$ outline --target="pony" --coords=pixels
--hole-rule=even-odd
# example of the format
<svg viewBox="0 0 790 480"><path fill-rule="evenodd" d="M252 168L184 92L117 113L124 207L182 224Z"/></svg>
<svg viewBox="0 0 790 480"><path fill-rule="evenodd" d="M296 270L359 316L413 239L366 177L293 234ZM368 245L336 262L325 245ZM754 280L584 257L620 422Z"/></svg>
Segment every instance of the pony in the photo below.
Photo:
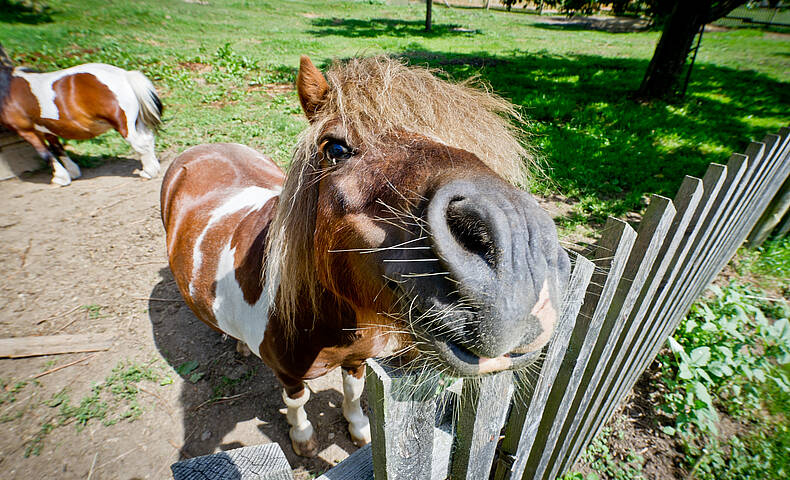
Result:
<svg viewBox="0 0 790 480"><path fill-rule="evenodd" d="M238 352L252 351L271 368L282 385L292 447L299 456L314 456L318 448L314 429L303 408L310 395L303 383L341 366L344 398L342 409L355 445L370 442L370 424L360 406L366 358L394 356L404 368L428 368L454 377L475 377L508 369L519 370L532 364L552 334L571 267L567 253L560 247L554 223L530 195L516 186L526 181L526 164L530 156L510 119L519 114L505 99L466 83L455 83L438 77L434 72L385 56L335 61L324 76L306 56L302 56L295 86L309 125L298 140L287 175L268 157L240 144L222 144L192 146L173 161L163 177L160 202L170 268L185 302L206 325L237 340Z"/></svg>
<svg viewBox="0 0 790 480"><path fill-rule="evenodd" d="M58 137L79 140L92 138L114 128L140 154L143 168L139 173L141 177L149 179L159 174L160 166L154 150L154 133L161 123L162 103L152 83L140 71L127 71L111 65L91 63L47 73L38 73L22 68L15 68L0 45L0 121L33 146L40 157L52 167L52 184L65 186L81 176L80 167L69 158Z"/></svg>

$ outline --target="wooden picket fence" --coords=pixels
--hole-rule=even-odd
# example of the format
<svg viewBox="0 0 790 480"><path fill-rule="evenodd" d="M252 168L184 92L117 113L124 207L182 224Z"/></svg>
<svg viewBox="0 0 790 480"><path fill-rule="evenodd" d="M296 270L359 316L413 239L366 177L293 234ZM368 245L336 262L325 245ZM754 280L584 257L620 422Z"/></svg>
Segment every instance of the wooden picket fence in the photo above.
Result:
<svg viewBox="0 0 790 480"><path fill-rule="evenodd" d="M513 372L503 372L472 381L457 382L442 393L436 385L369 359L367 387L373 441L324 474L320 480L438 480L532 479L552 480L567 471L607 421L695 301L742 244L790 174L790 128L783 128L778 135L769 135L760 143L752 142L743 154L733 154L727 165L711 164L702 179L686 176L674 200L654 195L636 232L627 222L610 217L590 259L577 255L555 333L546 350L534 382L515 381Z"/></svg>

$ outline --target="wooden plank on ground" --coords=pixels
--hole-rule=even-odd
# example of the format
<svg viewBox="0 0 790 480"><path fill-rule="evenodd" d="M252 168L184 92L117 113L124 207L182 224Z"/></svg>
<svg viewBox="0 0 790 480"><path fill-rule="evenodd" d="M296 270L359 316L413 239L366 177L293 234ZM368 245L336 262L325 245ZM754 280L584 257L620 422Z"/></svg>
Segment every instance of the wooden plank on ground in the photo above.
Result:
<svg viewBox="0 0 790 480"><path fill-rule="evenodd" d="M372 452L374 473L377 480L430 480L432 476L433 464L437 462L447 463L446 459L438 458L445 452L434 452L434 434L437 405L436 387L417 379L417 375L391 368L370 358L368 364L366 386L371 417ZM414 388L419 384L422 388ZM445 454L449 456L449 449Z"/></svg>
<svg viewBox="0 0 790 480"><path fill-rule="evenodd" d="M513 435L517 435L517 447L512 459L512 469L509 478L513 479L520 478L534 443L535 437L551 387L561 365L579 311L595 267L592 262L579 255L576 260L563 301L555 331L546 350L546 356L528 406L519 402L519 393L514 394L516 400L509 416L505 441L511 435L510 445L514 443ZM516 388L521 390L527 386L518 381Z"/></svg>
<svg viewBox="0 0 790 480"><path fill-rule="evenodd" d="M559 439L567 435L567 431L561 431L567 417L575 412L573 402L574 397L582 382L582 377L593 349L598 338L602 324L622 275L636 237L636 232L624 221L610 217L607 221L603 234L595 249L595 272L588 288L562 365L558 373L545 407L543 423L538 430L536 443L543 446L534 451L527 463L525 474L533 474L546 468L550 458L558 452L557 444ZM540 460L536 459L539 452Z"/></svg>
<svg viewBox="0 0 790 480"><path fill-rule="evenodd" d="M284 454L277 443L245 447L193 458L175 463L170 466L175 480L292 480L293 476L291 468Z"/></svg>
<svg viewBox="0 0 790 480"><path fill-rule="evenodd" d="M0 358L17 358L35 356L58 354L88 352L108 350L112 346L113 334L85 334L67 335L62 335L21 337L0 339Z"/></svg>
<svg viewBox="0 0 790 480"><path fill-rule="evenodd" d="M317 480L374 480L371 444L367 444L352 454L330 470L321 475Z"/></svg>
<svg viewBox="0 0 790 480"><path fill-rule="evenodd" d="M463 384L460 402L462 406L456 426L456 439L451 462L452 479L457 480L475 480L488 478L499 441L500 433L507 415L513 390L513 374L510 370L478 379L466 379Z"/></svg>

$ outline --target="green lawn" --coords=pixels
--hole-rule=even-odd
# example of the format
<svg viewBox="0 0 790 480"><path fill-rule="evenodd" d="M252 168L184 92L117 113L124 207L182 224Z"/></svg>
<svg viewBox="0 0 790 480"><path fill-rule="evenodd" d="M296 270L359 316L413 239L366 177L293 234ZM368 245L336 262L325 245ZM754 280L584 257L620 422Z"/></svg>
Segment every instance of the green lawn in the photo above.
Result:
<svg viewBox="0 0 790 480"><path fill-rule="evenodd" d="M527 127L549 173L533 187L540 192L559 192L580 201L566 223L567 227L643 208L643 196L652 192L672 196L686 174L701 176L709 162L725 162L732 152L741 152L749 142L790 124L790 36L751 30L706 33L685 102L638 105L628 95L637 88L659 35L655 32L616 34L541 24L537 16L471 9L434 8L435 29L430 35L422 31L425 5L392 1L353 2L308 0L254 1L212 0L206 5L175 0L138 0L131 2L88 0L49 0L43 14L20 8L21 0L0 0L0 38L12 57L21 64L44 70L95 61L144 70L156 82L166 105L165 127L159 138L159 149L177 149L203 142L236 141L263 150L285 164L303 122L294 92L281 84L293 83L299 54L309 54L319 65L334 58L385 52L405 56L410 62L441 68L457 79L479 74L494 90L523 107L532 121ZM116 133L78 144L77 151L87 156L132 153Z"/></svg>

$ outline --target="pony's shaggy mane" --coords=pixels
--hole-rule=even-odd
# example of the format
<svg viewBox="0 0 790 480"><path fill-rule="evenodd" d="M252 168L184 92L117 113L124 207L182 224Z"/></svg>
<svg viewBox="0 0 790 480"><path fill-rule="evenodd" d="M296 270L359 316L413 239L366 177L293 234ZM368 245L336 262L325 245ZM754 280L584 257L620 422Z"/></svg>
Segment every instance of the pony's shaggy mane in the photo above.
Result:
<svg viewBox="0 0 790 480"><path fill-rule="evenodd" d="M277 312L286 326L293 327L296 315L315 314L324 290L317 280L313 244L318 193L318 177L321 171L317 154L319 137L330 122L341 122L347 134L348 145L374 146L381 141L383 136L398 130L419 134L438 142L474 153L491 169L514 185L526 184L528 168L532 167L532 157L523 145L524 134L513 122L520 125L523 120L516 108L508 101L492 93L488 86L472 80L456 83L438 78L437 71L405 65L404 61L386 56L376 56L334 62L325 74L329 87L325 100L311 118L310 126L300 135L270 231L266 270L271 296L277 295Z"/></svg>

